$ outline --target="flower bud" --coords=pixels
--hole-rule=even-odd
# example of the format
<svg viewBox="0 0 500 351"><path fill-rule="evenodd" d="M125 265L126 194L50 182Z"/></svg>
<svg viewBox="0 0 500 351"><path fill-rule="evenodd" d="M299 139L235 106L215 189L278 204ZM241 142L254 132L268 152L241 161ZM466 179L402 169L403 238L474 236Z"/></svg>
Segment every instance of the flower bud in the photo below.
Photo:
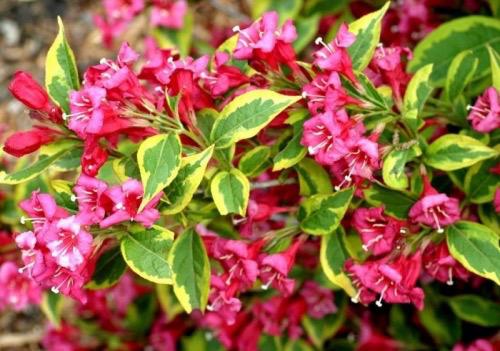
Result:
<svg viewBox="0 0 500 351"><path fill-rule="evenodd" d="M51 104L47 93L40 84L37 83L29 73L22 71L17 71L14 76L9 85L8 88L12 95L30 109L39 110L46 110L50 109Z"/></svg>
<svg viewBox="0 0 500 351"><path fill-rule="evenodd" d="M7 139L3 148L5 152L6 152L16 157L20 157L38 150L41 146L46 144L54 140L57 132L54 131L48 128L35 128L27 131L19 132L15 133L8 138Z"/></svg>

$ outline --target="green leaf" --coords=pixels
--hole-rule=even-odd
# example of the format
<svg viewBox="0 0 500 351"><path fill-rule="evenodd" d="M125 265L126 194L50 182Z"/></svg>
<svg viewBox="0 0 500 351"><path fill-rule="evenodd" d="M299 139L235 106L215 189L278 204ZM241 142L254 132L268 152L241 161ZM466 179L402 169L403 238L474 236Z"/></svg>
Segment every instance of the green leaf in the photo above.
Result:
<svg viewBox="0 0 500 351"><path fill-rule="evenodd" d="M317 194L328 194L333 192L333 188L330 177L326 170L312 159L310 158L304 158L294 167L297 172L299 177L300 195L307 196Z"/></svg>
<svg viewBox="0 0 500 351"><path fill-rule="evenodd" d="M500 218L494 208L493 203L482 204L482 205L478 206L478 212L481 222L488 227L494 232L498 235L500 235Z"/></svg>
<svg viewBox="0 0 500 351"><path fill-rule="evenodd" d="M433 70L433 65L429 64L418 70L412 78L407 87L403 103L403 119L412 130L416 132L422 123L422 118L419 116L427 99L431 93L433 89L429 82L429 77Z"/></svg>
<svg viewBox="0 0 500 351"><path fill-rule="evenodd" d="M239 162L238 168L248 177L255 177L259 175L271 166L271 150L269 146L260 145L254 148L244 154L241 158Z"/></svg>
<svg viewBox="0 0 500 351"><path fill-rule="evenodd" d="M219 117L215 121L211 134L211 139L217 148L222 148L227 147L241 140L250 138L254 136L269 123L275 117L289 106L302 98L299 96L290 96L284 95L268 90L257 89L246 93L237 97L224 107Z"/></svg>
<svg viewBox="0 0 500 351"><path fill-rule="evenodd" d="M137 163L134 156L126 156L128 157L117 158L112 161L112 169L116 175L123 182L130 178L138 179L140 176L140 171Z"/></svg>
<svg viewBox="0 0 500 351"><path fill-rule="evenodd" d="M288 19L294 19L299 13L303 3L303 0L259 0L253 2L251 8L252 17L256 19L263 15L266 12L270 11L274 11L278 12L280 19L281 24Z"/></svg>
<svg viewBox="0 0 500 351"><path fill-rule="evenodd" d="M170 231L164 228L158 226L154 226L143 231L129 233L122 238L120 247L124 259L128 266L137 274L147 280L160 284L172 284L172 271L166 257L172 245L174 234Z"/></svg>
<svg viewBox="0 0 500 351"><path fill-rule="evenodd" d="M374 183L368 189L364 190L365 199L371 206L384 206L387 213L401 219L405 219L408 217L408 213L410 209L417 200L407 193L386 188Z"/></svg>
<svg viewBox="0 0 500 351"><path fill-rule="evenodd" d="M249 197L250 187L249 181L243 173L237 169L234 168L229 171L221 171L214 177L211 183L211 193L216 206L222 216L231 213L239 214L243 216L245 215Z"/></svg>
<svg viewBox="0 0 500 351"><path fill-rule="evenodd" d="M433 338L437 344L443 344L450 346L456 343L460 338L461 334L460 321L453 313L447 304L441 303L435 294L428 289L425 292L426 297L424 310L419 312L419 315L421 323Z"/></svg>
<svg viewBox="0 0 500 351"><path fill-rule="evenodd" d="M447 171L451 171L463 168L468 167L478 162L499 155L496 151L488 147L479 141L473 138L467 136L454 134L446 134L436 140L429 146L425 152L424 162L428 165L437 169Z"/></svg>
<svg viewBox="0 0 500 351"><path fill-rule="evenodd" d="M460 53L453 59L447 72L447 77L445 83L444 96L448 101L452 101L461 94L467 85L473 78L479 61L471 50L467 50Z"/></svg>
<svg viewBox="0 0 500 351"><path fill-rule="evenodd" d="M85 287L89 289L102 289L110 287L117 283L126 270L126 264L122 256L119 245L104 252L99 258L96 263L96 267L91 280Z"/></svg>
<svg viewBox="0 0 500 351"><path fill-rule="evenodd" d="M500 56L498 52L494 50L491 46L488 46L488 50L492 75L492 86L496 88L498 92L499 90L500 92ZM500 5L500 0L499 3Z"/></svg>
<svg viewBox="0 0 500 351"><path fill-rule="evenodd" d="M336 231L328 235L322 236L321 240L320 255L320 264L326 276L332 283L346 291L347 294L352 297L356 295L356 291L347 275L345 274L344 267L344 263L349 257L346 249L345 240L345 234L342 227L338 227Z"/></svg>
<svg viewBox="0 0 500 351"><path fill-rule="evenodd" d="M297 132L287 144L273 159L274 166L273 167L274 172L284 169L290 168L298 163L304 158L307 153L307 149L301 144L302 133L302 129Z"/></svg>
<svg viewBox="0 0 500 351"><path fill-rule="evenodd" d="M466 221L460 221L452 225L448 226L446 230L447 242L451 255L467 269L472 272L485 278L492 280L500 286L500 259L499 236L493 232L490 228L480 224Z"/></svg>
<svg viewBox="0 0 500 351"><path fill-rule="evenodd" d="M172 29L164 27L157 27L153 29L152 34L159 46L163 49L178 49L180 55L184 57L188 55L190 50L193 34L194 17L191 11L189 10L184 18L184 24L181 29Z"/></svg>
<svg viewBox="0 0 500 351"><path fill-rule="evenodd" d="M303 231L309 234L316 235L326 235L331 233L338 227L348 208L354 192L353 188L349 188L329 195L323 194L314 195L306 199L301 205L299 212L299 218L301 222L300 226Z"/></svg>
<svg viewBox="0 0 500 351"><path fill-rule="evenodd" d="M415 350L413 349L421 350L423 346L420 339L420 333L417 332L417 328L411 323L411 318L412 314L408 308L398 304L392 304L390 312L390 323L388 329L391 336L400 341L410 350Z"/></svg>
<svg viewBox="0 0 500 351"><path fill-rule="evenodd" d="M50 182L51 187L55 193L54 197L58 205L67 209L71 211L78 212L78 206L76 202L73 198L74 195L72 189L74 183L65 180L55 179Z"/></svg>
<svg viewBox="0 0 500 351"><path fill-rule="evenodd" d="M57 328L59 328L61 324L61 316L63 299L61 295L54 293L50 291L43 292L42 301L40 305L41 309L49 321Z"/></svg>
<svg viewBox="0 0 500 351"><path fill-rule="evenodd" d="M174 134L160 134L148 138L141 143L137 153L137 160L141 176L141 180L144 188L144 195L139 210L140 211L159 193L172 182L177 175L181 164L181 155L182 147L178 136Z"/></svg>
<svg viewBox="0 0 500 351"><path fill-rule="evenodd" d="M51 98L67 113L69 113L69 93L70 91L79 89L79 80L78 73L73 52L68 43L65 37L64 27L60 17L58 17L59 32L47 53L45 64L45 86Z"/></svg>
<svg viewBox="0 0 500 351"><path fill-rule="evenodd" d="M443 86L446 75L451 63L455 56L466 50L471 50L479 60L476 73L474 79L479 79L487 75L489 71L489 64L487 46L491 46L495 51L500 51L500 22L499 20L483 16L468 16L446 22L426 36L415 48L413 58L409 63L408 67L411 72L415 72L420 68L428 64L434 64L434 68L431 76L431 81L433 85Z"/></svg>
<svg viewBox="0 0 500 351"><path fill-rule="evenodd" d="M500 158L492 158L476 164L469 168L466 174L464 182L464 190L469 200L474 203L479 204L490 202L492 202L495 194L496 189L500 188L500 175L494 173L490 170L500 162Z"/></svg>
<svg viewBox="0 0 500 351"><path fill-rule="evenodd" d="M317 32L320 18L319 14L314 16L302 17L298 18L294 23L296 27L298 38L293 42L293 46L296 52L299 53L306 48L309 43L314 39Z"/></svg>
<svg viewBox="0 0 500 351"><path fill-rule="evenodd" d="M22 183L30 180L34 178L40 174L53 164L58 160L71 151L71 149L64 149L57 152L50 156L45 156L41 155L37 161L32 164L13 173L9 174L3 171L0 171L0 184L8 184L10 185Z"/></svg>
<svg viewBox="0 0 500 351"><path fill-rule="evenodd" d="M174 292L177 298L185 310L189 313L194 309L199 309L204 312L207 303L210 284L210 265L204 244L201 238L193 229L189 229L180 235L176 240L169 255L169 262L173 271L173 282Z"/></svg>
<svg viewBox="0 0 500 351"><path fill-rule="evenodd" d="M362 71L366 68L370 61L380 40L381 26L382 19L390 5L389 0L380 10L373 12L362 17L353 22L349 26L349 31L356 35L356 41L347 49L351 57L354 69L358 71Z"/></svg>
<svg viewBox="0 0 500 351"><path fill-rule="evenodd" d="M476 295L460 295L458 296L454 296L447 300L454 313L460 318L465 321L486 327L500 327L500 304L488 300Z"/></svg>
<svg viewBox="0 0 500 351"><path fill-rule="evenodd" d="M169 215L177 213L183 210L188 205L203 179L207 165L211 158L214 148L212 146L201 152L184 158L181 160L181 166L177 176L165 190L165 194L168 200L168 206L162 209L162 213Z"/></svg>
<svg viewBox="0 0 500 351"><path fill-rule="evenodd" d="M416 144L409 148L405 149L394 149L388 154L384 160L383 165L382 173L385 184L394 189L403 190L407 188L409 184L408 178L405 172L406 163L410 161L416 157L421 155L420 147Z"/></svg>

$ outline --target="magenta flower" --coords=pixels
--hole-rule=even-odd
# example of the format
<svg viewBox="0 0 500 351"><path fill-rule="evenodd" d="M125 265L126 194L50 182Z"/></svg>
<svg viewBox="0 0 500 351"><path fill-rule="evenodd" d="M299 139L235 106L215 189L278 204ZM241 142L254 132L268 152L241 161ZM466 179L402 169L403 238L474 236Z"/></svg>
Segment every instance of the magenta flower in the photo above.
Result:
<svg viewBox="0 0 500 351"><path fill-rule="evenodd" d="M159 212L155 208L161 197L161 193L154 197L144 208L140 213L138 211L143 195L143 188L141 183L134 179L130 179L121 185L115 186L110 188L104 192L105 201L109 201L112 205L111 214L100 222L100 227L105 228L126 221L136 221L147 227L152 226L155 221L159 219Z"/></svg>
<svg viewBox="0 0 500 351"><path fill-rule="evenodd" d="M58 207L53 197L49 194L41 193L38 191L34 191L29 199L23 200L19 205L21 209L28 214L29 217L21 216L21 223L24 224L29 221L34 225L35 232L44 227L49 222L57 220L69 216L66 210L60 207Z"/></svg>
<svg viewBox="0 0 500 351"><path fill-rule="evenodd" d="M82 229L80 223L75 216L71 216L58 221L55 230L47 231L45 234L47 242L47 246L58 265L72 271L76 271L81 266L85 264L86 259L92 251L93 236Z"/></svg>
<svg viewBox="0 0 500 351"><path fill-rule="evenodd" d="M82 173L90 177L93 177L97 175L100 169L108 159L108 153L99 143L99 138L95 136L88 135L84 142L84 147L82 156L81 161Z"/></svg>
<svg viewBox="0 0 500 351"><path fill-rule="evenodd" d="M184 19L188 9L186 0L153 0L153 6L151 12L151 18L150 18L152 26L161 26L174 29L181 29L184 24Z"/></svg>
<svg viewBox="0 0 500 351"><path fill-rule="evenodd" d="M109 105L106 104L106 90L103 88L95 86L91 86L78 91L70 92L70 103L71 115L64 115L65 120L69 118L68 127L76 133L80 138L85 139L88 134L98 134L100 133L104 123L105 114L109 112Z"/></svg>
<svg viewBox="0 0 500 351"><path fill-rule="evenodd" d="M302 318L306 315L307 309L307 305L303 299L294 297L284 297L276 296L261 304L255 305L253 311L255 317L259 320L263 327L265 333L275 336L280 336L287 333L289 338L296 339L300 337L303 333L301 325Z"/></svg>
<svg viewBox="0 0 500 351"><path fill-rule="evenodd" d="M349 104L358 105L362 103L354 98L350 97L342 86L340 78L338 73L334 71L327 74L319 74L308 84L303 87L303 97L307 99L308 109L314 114L325 111L335 111Z"/></svg>
<svg viewBox="0 0 500 351"><path fill-rule="evenodd" d="M367 261L362 264L356 264L348 263L346 268L352 277L353 282L358 289L357 295L351 299L354 302L360 302L364 304L368 304L376 300L376 305L380 307L383 300L389 303L413 303L419 310L423 309L424 294L421 288L415 287L416 282L420 274L421 268L421 254L418 252L411 257L399 256L395 261L388 263L386 258L376 261ZM377 295L379 295L379 299L375 300Z"/></svg>
<svg viewBox="0 0 500 351"><path fill-rule="evenodd" d="M213 243L211 249L213 257L218 260L226 271L228 275L225 281L225 285L230 285L235 281L239 283L246 289L250 288L256 280L259 274L259 268L256 260L259 252L263 244L263 240L254 244L249 245L242 241L238 240L228 240L221 238L216 238Z"/></svg>
<svg viewBox="0 0 500 351"><path fill-rule="evenodd" d="M106 183L96 178L90 177L84 174L81 174L73 190L77 195L72 197L73 201L78 201L79 212L78 217L86 224L98 224L105 216L106 210L102 202L101 198L103 194L108 188Z"/></svg>
<svg viewBox="0 0 500 351"><path fill-rule="evenodd" d="M423 224L435 229L440 233L444 232L443 227L454 223L460 219L460 211L458 199L449 197L445 194L437 192L432 186L427 176L424 176L424 190L420 198L412 207L409 212L409 217L413 222Z"/></svg>
<svg viewBox="0 0 500 351"><path fill-rule="evenodd" d="M489 341L485 339L476 339L471 343L467 345L465 345L461 342L454 345L452 351L495 351L496 349L495 345L493 344Z"/></svg>
<svg viewBox="0 0 500 351"><path fill-rule="evenodd" d="M215 72L211 74L201 73L201 77L204 81L207 88L210 92L212 96L217 96L225 94L229 89L237 87L248 82L249 79L239 68L231 66L227 64L230 58L229 54L225 52L215 52Z"/></svg>
<svg viewBox="0 0 500 351"><path fill-rule="evenodd" d="M500 93L493 87L488 87L485 91L476 101L475 105L467 107L471 111L467 118L471 122L472 126L477 132L488 133L500 128Z"/></svg>
<svg viewBox="0 0 500 351"><path fill-rule="evenodd" d="M469 278L470 274L465 268L450 255L446 241L442 241L440 244L430 244L425 249L423 253L423 265L425 272L437 280L444 283L446 282L449 285L453 285L455 276L462 280L466 281Z"/></svg>
<svg viewBox="0 0 500 351"><path fill-rule="evenodd" d="M305 282L300 291L300 295L304 298L307 306L307 314L312 317L317 319L321 319L327 315L333 313L337 312L337 308L334 302L334 297L333 293L330 289L322 287L314 281L309 280Z"/></svg>
<svg viewBox="0 0 500 351"><path fill-rule="evenodd" d="M260 276L263 283L262 289L266 290L271 286L281 292L284 296L288 296L292 294L295 284L294 280L287 277L295 261L295 256L301 242L300 241L296 241L286 250L280 253L264 256L266 255L261 256L260 261Z"/></svg>
<svg viewBox="0 0 500 351"><path fill-rule="evenodd" d="M287 64L292 70L297 71L298 67L295 61L295 53L292 44L297 38L297 33L292 21L287 19L280 30L278 23L279 16L277 12L273 11L264 14L261 19L255 22L245 29L241 30L239 26L235 26L232 30L239 33L237 44L233 54L234 58L242 60L249 60L250 65L260 72L266 72L266 67L270 67L273 70L277 70L280 64Z"/></svg>
<svg viewBox="0 0 500 351"><path fill-rule="evenodd" d="M377 208L359 208L355 210L352 219L352 225L359 234L363 243L362 247L364 251L368 251L374 255L380 255L390 252L394 248L396 239L407 230L403 228L403 227L401 222L383 214L384 210L382 206Z"/></svg>
<svg viewBox="0 0 500 351"><path fill-rule="evenodd" d="M17 311L20 311L24 309L30 304L37 304L41 302L41 296L42 292L39 286L35 282L19 272L18 266L14 262L8 261L0 265L0 286L2 287L0 290L0 310L6 307L10 307Z"/></svg>
<svg viewBox="0 0 500 351"><path fill-rule="evenodd" d="M207 310L213 313L217 313L229 326L235 323L237 313L241 310L242 304L240 300L234 296L238 291L237 284L232 284L228 289L227 283L227 279L212 274L211 281L211 285L212 289L208 299L210 303L207 307Z"/></svg>
<svg viewBox="0 0 500 351"><path fill-rule="evenodd" d="M495 194L493 203L494 205L495 211L498 213L500 213L500 188L497 188Z"/></svg>
<svg viewBox="0 0 500 351"><path fill-rule="evenodd" d="M352 68L352 61L346 49L353 44L356 38L354 34L350 33L346 24L342 24L339 29L336 38L329 44L325 43L321 37L316 39L316 44L320 44L324 47L313 53L314 59L314 64L324 70L337 72L343 75L355 84L357 81Z"/></svg>
<svg viewBox="0 0 500 351"><path fill-rule="evenodd" d="M336 159L337 153L344 148L341 135L344 131L344 126L349 118L344 110L340 110L337 112L328 111L322 114L319 114L311 118L304 123L304 129L301 143L308 148L309 154L314 156L316 160L321 164L328 165L332 164Z"/></svg>

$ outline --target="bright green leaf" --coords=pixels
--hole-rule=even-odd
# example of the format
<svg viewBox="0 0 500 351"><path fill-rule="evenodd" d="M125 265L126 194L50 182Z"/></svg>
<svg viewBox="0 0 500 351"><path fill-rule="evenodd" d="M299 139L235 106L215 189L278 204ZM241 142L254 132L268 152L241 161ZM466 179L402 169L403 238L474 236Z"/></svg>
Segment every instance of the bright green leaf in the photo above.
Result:
<svg viewBox="0 0 500 351"><path fill-rule="evenodd" d="M476 164L469 168L466 174L464 182L464 190L469 200L474 203L479 204L490 202L492 202L495 194L496 189L500 188L500 175L492 172L491 169L497 165L500 161L498 157L496 158L492 158Z"/></svg>
<svg viewBox="0 0 500 351"><path fill-rule="evenodd" d="M271 150L269 146L260 145L250 150L243 155L240 160L238 168L248 177L255 177L259 175L271 166Z"/></svg>
<svg viewBox="0 0 500 351"><path fill-rule="evenodd" d="M491 46L488 46L488 50L489 54L491 70L492 74L492 86L496 88L498 92L499 90L500 92L500 56L498 52L498 51L493 50ZM500 5L500 0L499 3Z"/></svg>
<svg viewBox="0 0 500 351"><path fill-rule="evenodd" d="M312 159L310 158L304 158L294 167L298 174L299 178L300 195L307 196L315 194L327 194L333 192L333 188L330 177L326 170Z"/></svg>
<svg viewBox="0 0 500 351"><path fill-rule="evenodd" d="M314 195L308 198L302 203L299 211L299 215L301 222L300 226L303 231L309 234L316 235L326 235L331 233L338 227L348 208L354 192L352 188L349 188L329 195L323 194Z"/></svg>
<svg viewBox="0 0 500 351"><path fill-rule="evenodd" d="M320 252L320 263L323 270L328 279L334 284L344 289L349 296L353 297L356 295L356 291L349 278L345 273L344 268L344 263L349 257L345 245L345 234L342 227L338 227L336 231L328 235L322 236Z"/></svg>
<svg viewBox="0 0 500 351"><path fill-rule="evenodd" d="M41 305L40 304L41 309L49 321L57 328L59 328L61 324L61 316L63 299L62 295L55 293L51 291L47 291L43 293Z"/></svg>
<svg viewBox="0 0 500 351"><path fill-rule="evenodd" d="M164 228L157 226L153 226L152 228L141 231L129 233L122 238L120 247L124 260L131 269L140 276L147 280L160 284L172 284L172 271L167 260L167 256L172 244L174 234L170 231Z"/></svg>
<svg viewBox="0 0 500 351"><path fill-rule="evenodd" d="M238 96L223 109L220 115L215 121L211 134L211 139L217 148L222 148L227 147L241 140L250 138L254 136L269 123L280 113L292 104L301 99L301 96L289 96L280 94L273 91L257 89Z"/></svg>
<svg viewBox="0 0 500 351"><path fill-rule="evenodd" d="M429 82L429 78L433 70L433 65L430 64L423 67L416 72L410 81L406 90L403 103L403 119L413 131L417 131L422 121L420 114L427 99L432 91L432 87Z"/></svg>
<svg viewBox="0 0 500 351"><path fill-rule="evenodd" d="M204 244L201 238L193 229L189 229L177 238L170 252L168 261L172 268L173 274L173 282L174 292L177 298L185 310L189 313L194 309L199 309L204 312L207 303L210 284L210 265Z"/></svg>
<svg viewBox="0 0 500 351"><path fill-rule="evenodd" d="M206 168L214 150L213 145L205 150L197 154L186 157L182 159L180 169L177 176L165 190L165 194L168 201L168 206L161 210L163 214L174 214L180 212L188 205L203 179Z"/></svg>
<svg viewBox="0 0 500 351"><path fill-rule="evenodd" d="M468 16L446 22L426 36L415 48L413 58L409 63L408 67L411 72L415 72L422 67L428 64L434 64L434 68L431 76L431 80L434 85L443 86L448 69L455 56L466 50L471 50L479 60L476 73L474 79L479 79L486 76L489 72L489 62L487 48L488 45L498 52L500 49L500 22L499 20L483 16Z"/></svg>
<svg viewBox="0 0 500 351"><path fill-rule="evenodd" d="M384 160L383 165L382 173L385 184L392 188L399 190L403 190L407 188L409 184L407 174L406 176L405 169L406 163L410 161L417 156L421 155L421 151L418 145L413 145L412 147L404 149L394 149L388 154Z"/></svg>
<svg viewBox="0 0 500 351"><path fill-rule="evenodd" d="M119 245L104 252L99 258L96 263L96 267L90 281L85 287L89 289L102 289L110 287L117 283L126 270L126 264L122 256Z"/></svg>
<svg viewBox="0 0 500 351"><path fill-rule="evenodd" d="M479 61L471 50L467 50L460 53L453 59L447 72L447 75L445 83L444 96L448 101L452 101L461 94L467 85L473 78Z"/></svg>
<svg viewBox="0 0 500 351"><path fill-rule="evenodd" d="M376 47L379 43L380 37L382 20L390 4L389 0L380 10L373 12L362 17L353 22L349 26L349 31L356 35L356 41L348 48L352 61L354 70L363 71L369 63L375 51Z"/></svg>
<svg viewBox="0 0 500 351"><path fill-rule="evenodd" d="M398 191L389 189L374 183L368 189L364 190L365 199L371 206L384 206L387 213L401 219L405 219L408 217L408 213L410 209L417 200L405 192Z"/></svg>
<svg viewBox="0 0 500 351"><path fill-rule="evenodd" d="M141 143L137 153L137 159L144 191L144 195L139 210L140 211L159 193L167 186L171 183L178 173L181 163L181 155L182 147L178 136L174 134L160 134L148 138Z"/></svg>
<svg viewBox="0 0 500 351"><path fill-rule="evenodd" d="M488 147L479 141L473 138L467 136L454 134L447 134L435 140L425 151L425 157L424 162L430 166L440 170L451 171L463 168L468 167L478 162L498 155L496 151Z"/></svg>
<svg viewBox="0 0 500 351"><path fill-rule="evenodd" d="M446 232L448 247L452 256L458 261L467 269L472 272L483 277L492 280L500 286L500 257L499 236L489 228L478 223L464 221L460 221L447 227Z"/></svg>
<svg viewBox="0 0 500 351"><path fill-rule="evenodd" d="M237 169L234 168L229 171L221 171L212 179L211 186L211 193L214 201L221 215L225 215L231 213L239 214L243 216L245 215L249 197L250 187L249 181L243 173Z"/></svg>
<svg viewBox="0 0 500 351"><path fill-rule="evenodd" d="M45 69L45 86L51 98L67 113L69 113L69 92L73 90L78 90L79 86L79 79L74 54L65 37L64 27L60 17L58 17L59 31L55 39L46 56Z"/></svg>
<svg viewBox="0 0 500 351"><path fill-rule="evenodd" d="M302 134L302 130L297 132L287 144L273 159L274 166L273 167L273 171L277 171L288 168L292 167L301 161L307 154L307 150L301 143Z"/></svg>
<svg viewBox="0 0 500 351"><path fill-rule="evenodd" d="M496 303L476 295L460 295L458 296L454 296L447 300L450 306L456 315L463 320L485 327L500 327L500 303Z"/></svg>

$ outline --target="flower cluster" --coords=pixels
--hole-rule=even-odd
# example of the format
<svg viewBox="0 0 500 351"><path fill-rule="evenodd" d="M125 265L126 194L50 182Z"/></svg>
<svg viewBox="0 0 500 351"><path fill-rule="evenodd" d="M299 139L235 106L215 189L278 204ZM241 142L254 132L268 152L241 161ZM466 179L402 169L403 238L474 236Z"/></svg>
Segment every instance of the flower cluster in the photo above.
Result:
<svg viewBox="0 0 500 351"><path fill-rule="evenodd" d="M104 0L104 15L94 17L107 46L137 17L148 17L154 36L145 38L142 55L123 42L115 59L104 58L84 71L80 83L72 52L62 30L53 47L65 52L65 60L56 59L50 49L46 89L26 72L16 72L8 89L27 108L34 127L6 137L0 182L11 186L0 194L0 309L22 310L46 298L52 323L41 342L49 350L121 349L132 350L221 349L247 351L273 348L387 350L430 348L459 350L496 349L492 328L468 335L469 324L498 327L498 319L472 312L470 306L495 309L499 279L498 216L500 212L500 167L499 160L500 100L497 52L488 47L491 67L474 50L453 52L445 68L435 40L423 49L413 46L432 31L454 51L483 34L466 36L440 25L429 6L440 1L398 1L347 25L342 20L365 12L369 5L355 0L345 14L325 14L309 3L304 9L320 26L307 34L310 23L284 18L278 11L260 12L254 22L233 26L220 47L194 46L187 54L157 38L182 29L188 12L185 0ZM453 333L443 335L440 315L453 322ZM62 315L56 305L65 298L72 316ZM475 16L467 27L479 32ZM460 341L458 318L462 319L464 338ZM13 167L10 156L22 159Z"/></svg>

